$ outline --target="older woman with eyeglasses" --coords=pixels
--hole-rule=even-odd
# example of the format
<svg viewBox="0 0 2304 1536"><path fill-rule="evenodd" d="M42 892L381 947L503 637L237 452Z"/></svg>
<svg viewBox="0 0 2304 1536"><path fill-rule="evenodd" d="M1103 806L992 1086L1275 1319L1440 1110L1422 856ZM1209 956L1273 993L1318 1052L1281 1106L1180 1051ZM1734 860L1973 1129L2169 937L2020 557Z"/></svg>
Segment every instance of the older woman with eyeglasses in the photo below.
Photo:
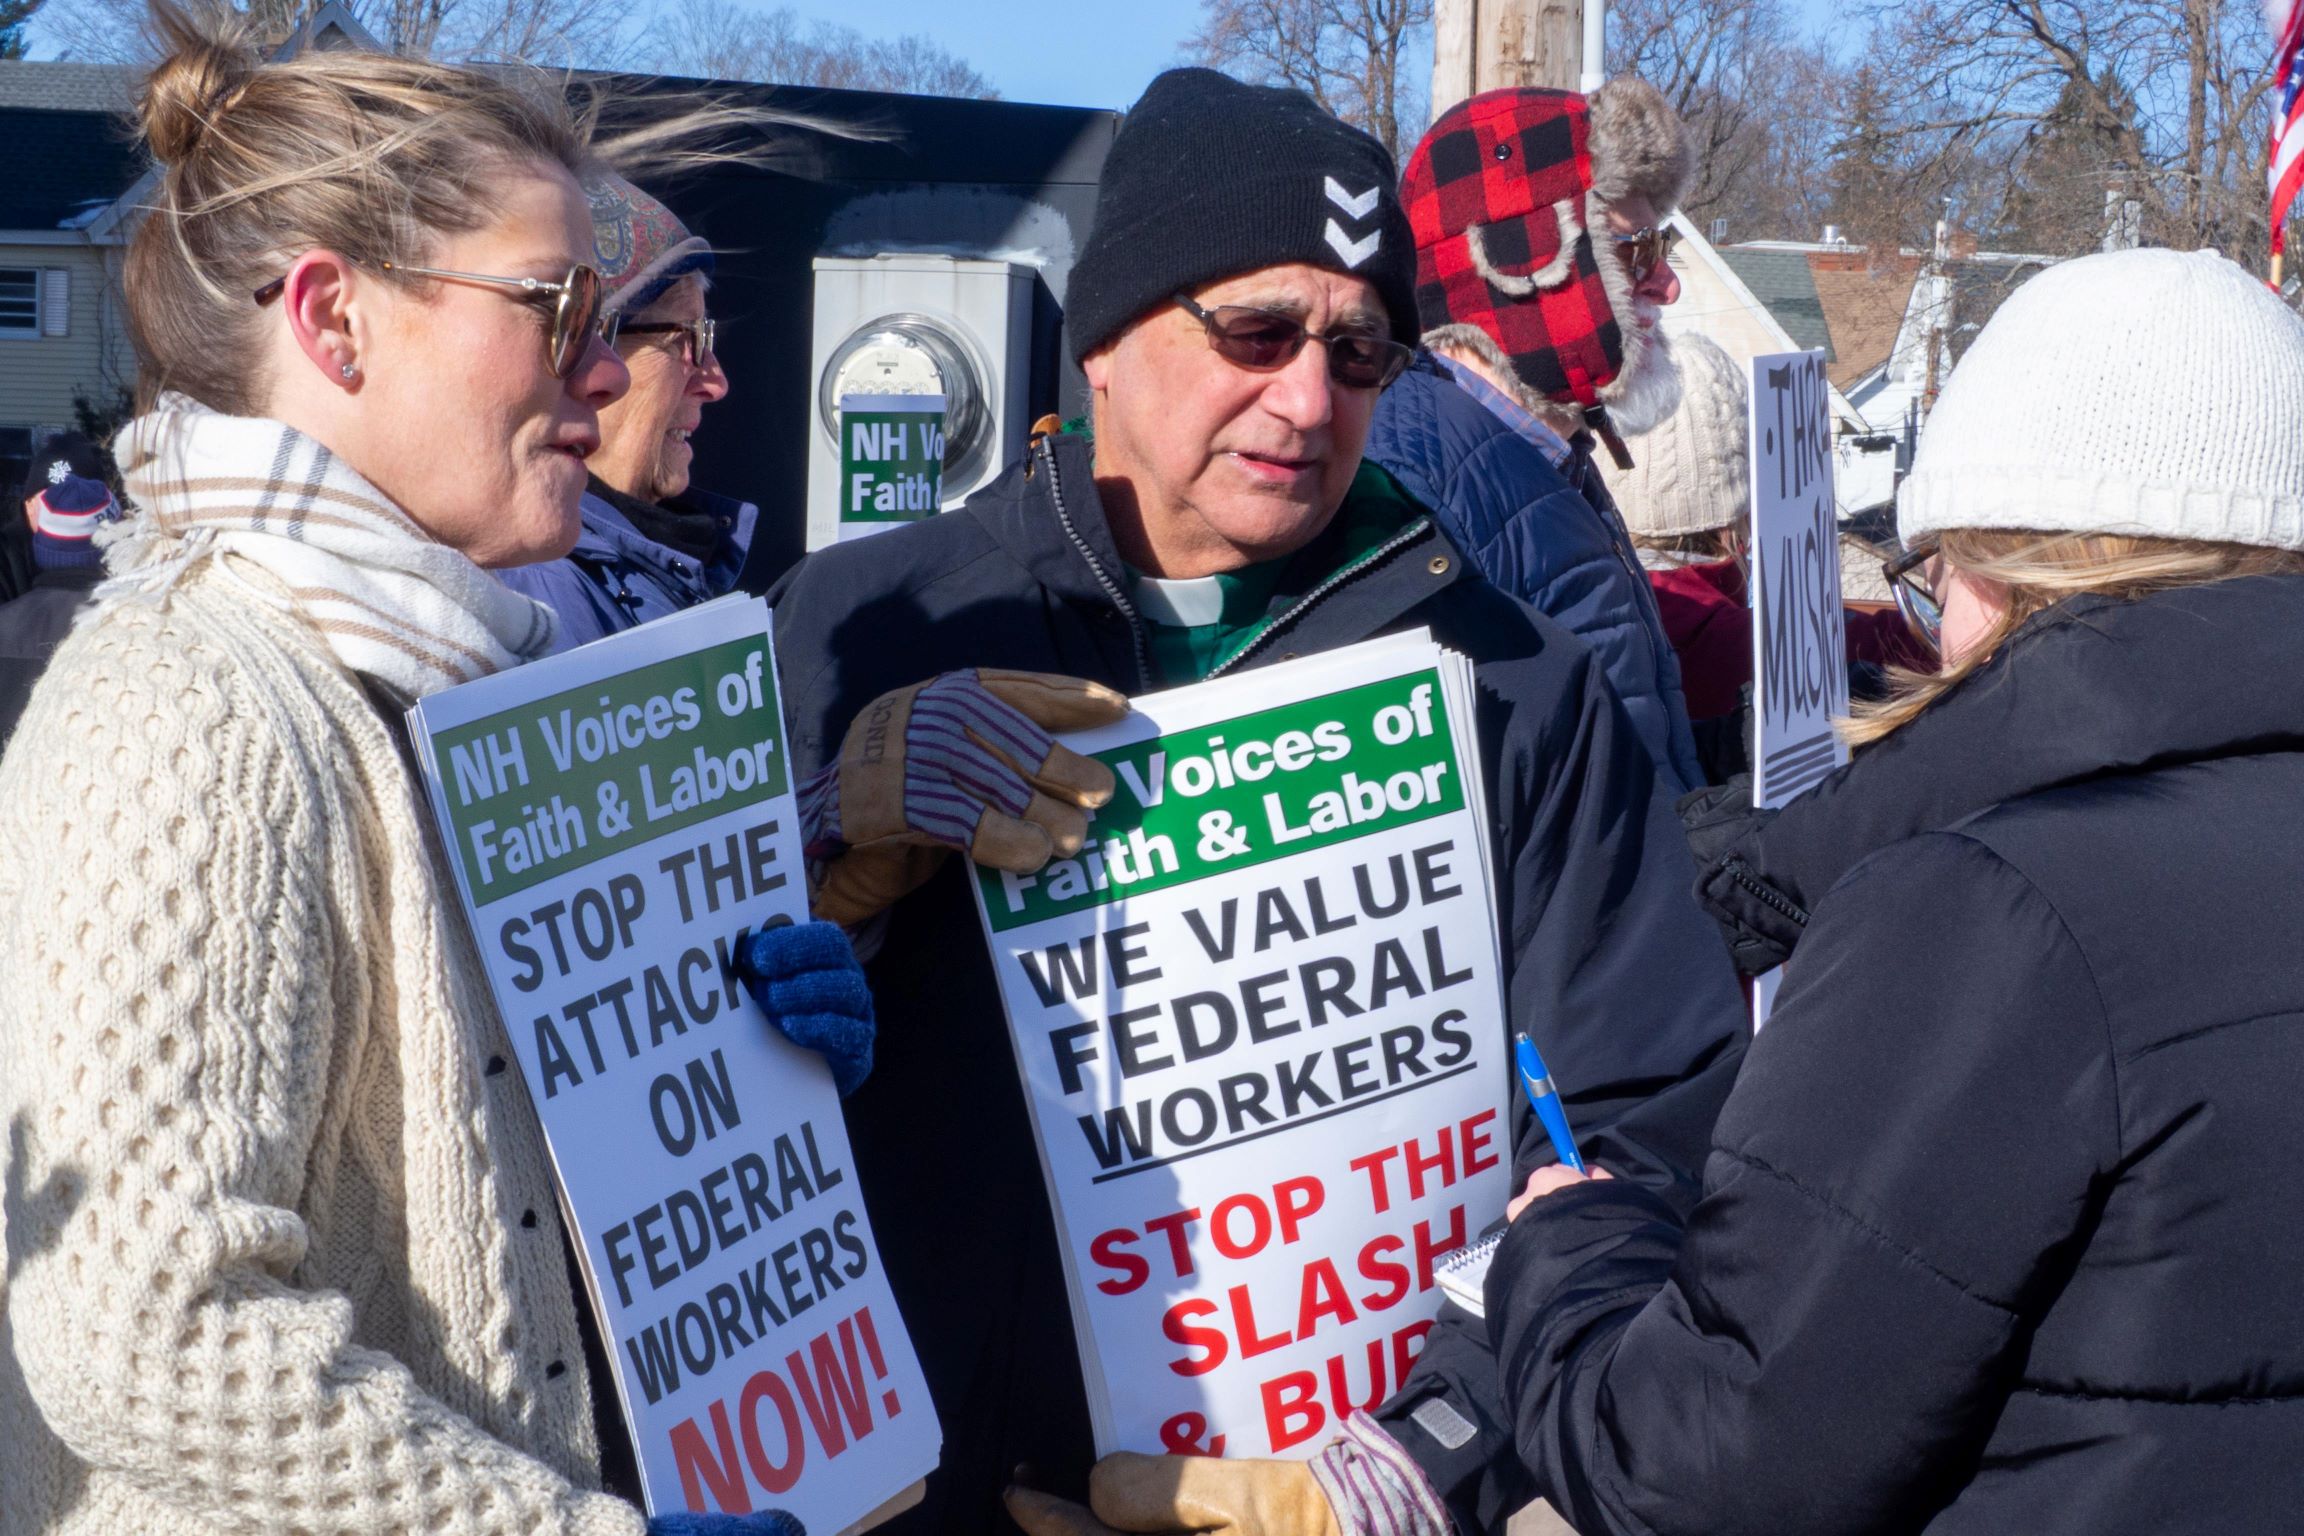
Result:
<svg viewBox="0 0 2304 1536"><path fill-rule="evenodd" d="M560 620L557 647L565 649L698 604L736 588L759 516L755 506L691 487L692 441L704 408L728 395L729 381L715 352L716 322L706 314L713 253L664 204L604 169L586 177L598 261L607 290L603 305L608 336L632 377L624 397L600 411L601 445L589 461L578 542L565 557L503 572L505 583L549 606Z"/></svg>
<svg viewBox="0 0 2304 1536"><path fill-rule="evenodd" d="M0 903L13 924L0 954L0 1528L22 1533L427 1532L464 1536L641 1536L649 1527L609 1454L621 1437L597 1339L576 1301L544 1140L420 813L403 716L409 701L540 655L554 636L551 614L486 569L560 555L578 535L577 498L629 371L601 336L591 221L578 179L598 155L555 83L345 50L261 63L247 33L155 1L163 54L140 96L141 128L162 170L128 257L124 285L150 407L115 445L135 513L104 551L115 577L54 654L0 766ZM661 144L713 125L705 112L651 129ZM779 1527L718 1516L723 1533Z"/></svg>

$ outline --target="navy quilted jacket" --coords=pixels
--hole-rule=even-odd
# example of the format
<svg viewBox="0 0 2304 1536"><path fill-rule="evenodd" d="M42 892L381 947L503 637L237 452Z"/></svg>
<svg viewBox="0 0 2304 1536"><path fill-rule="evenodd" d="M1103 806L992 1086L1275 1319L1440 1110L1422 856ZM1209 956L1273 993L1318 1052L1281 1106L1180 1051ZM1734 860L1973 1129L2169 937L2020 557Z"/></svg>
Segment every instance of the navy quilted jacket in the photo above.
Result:
<svg viewBox="0 0 2304 1536"><path fill-rule="evenodd" d="M1415 364L1387 389L1376 410L1364 457L1391 472L1490 581L1577 635L1594 651L1661 775L1680 791L1704 784L1682 694L1679 665L1615 507L1587 453L1566 445L1498 395L1499 407L1522 418L1512 423L1458 382L1450 363L1421 352ZM1539 444L1547 439L1560 445L1557 459Z"/></svg>

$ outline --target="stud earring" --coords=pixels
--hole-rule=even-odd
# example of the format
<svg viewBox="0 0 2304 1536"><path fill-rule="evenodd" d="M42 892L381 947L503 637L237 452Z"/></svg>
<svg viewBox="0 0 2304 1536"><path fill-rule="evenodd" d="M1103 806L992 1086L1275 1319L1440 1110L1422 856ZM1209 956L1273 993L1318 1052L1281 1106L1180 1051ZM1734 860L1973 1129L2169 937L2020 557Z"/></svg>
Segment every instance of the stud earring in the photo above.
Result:
<svg viewBox="0 0 2304 1536"><path fill-rule="evenodd" d="M351 382L358 377L359 369L354 363L346 362L340 366L339 372L344 381Z"/></svg>

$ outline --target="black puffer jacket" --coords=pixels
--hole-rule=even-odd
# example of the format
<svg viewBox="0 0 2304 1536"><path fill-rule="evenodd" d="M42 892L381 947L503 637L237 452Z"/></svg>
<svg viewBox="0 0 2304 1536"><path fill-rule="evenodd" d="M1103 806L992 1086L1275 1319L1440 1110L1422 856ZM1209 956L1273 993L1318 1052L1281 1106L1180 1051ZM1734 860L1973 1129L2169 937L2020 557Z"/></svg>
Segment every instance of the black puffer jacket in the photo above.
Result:
<svg viewBox="0 0 2304 1536"><path fill-rule="evenodd" d="M1510 1230L1489 1283L1488 1311L1523 1461L1585 1533L2164 1533L2292 1530L2304 1494L2304 1231L2294 1170L2304 1114L2304 578L2255 578L2118 605L2082 599L2041 617L1965 686L1740 847L1748 871L1806 917L1773 1021L1753 1045L1718 1125L1701 1203L1684 1220L1643 1190L1595 1181L1549 1197Z"/></svg>

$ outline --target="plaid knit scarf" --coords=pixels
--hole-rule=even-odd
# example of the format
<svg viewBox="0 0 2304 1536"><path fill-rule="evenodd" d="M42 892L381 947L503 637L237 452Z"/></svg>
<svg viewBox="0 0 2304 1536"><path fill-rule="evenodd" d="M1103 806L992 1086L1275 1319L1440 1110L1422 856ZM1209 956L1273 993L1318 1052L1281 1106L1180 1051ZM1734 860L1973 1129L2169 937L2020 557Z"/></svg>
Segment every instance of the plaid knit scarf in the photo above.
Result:
<svg viewBox="0 0 2304 1536"><path fill-rule="evenodd" d="M439 542L326 447L277 420L221 415L179 394L167 394L154 411L131 422L114 445L129 496L140 514L100 537L119 584L160 590L207 557L229 553L271 573L286 590L286 603L319 633L346 667L412 699L516 665L550 649L555 619L545 606L512 591L457 550Z"/></svg>

